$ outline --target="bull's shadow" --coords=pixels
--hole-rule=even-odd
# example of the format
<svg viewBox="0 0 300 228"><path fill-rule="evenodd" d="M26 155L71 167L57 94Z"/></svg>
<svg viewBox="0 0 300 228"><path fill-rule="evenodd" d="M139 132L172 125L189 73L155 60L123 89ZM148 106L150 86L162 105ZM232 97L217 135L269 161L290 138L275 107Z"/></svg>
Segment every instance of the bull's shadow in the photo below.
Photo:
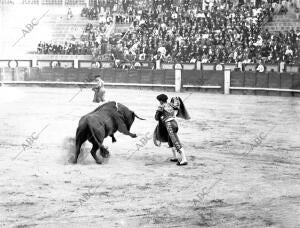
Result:
<svg viewBox="0 0 300 228"><path fill-rule="evenodd" d="M94 159L95 159L96 163L101 164L101 160L97 157L96 152L99 148L102 157L107 158L109 155L109 151L103 145L104 139L108 136L112 136L112 142L116 142L114 135L115 132L118 131L133 138L137 137L137 135L130 132L130 129L136 117L142 120L144 120L136 115L136 114L124 105L113 101L112 102L108 102L100 106L93 111L81 117L76 133L75 142L75 158L73 163L76 164L80 153L81 147L84 142L88 140L93 145L90 152Z"/></svg>

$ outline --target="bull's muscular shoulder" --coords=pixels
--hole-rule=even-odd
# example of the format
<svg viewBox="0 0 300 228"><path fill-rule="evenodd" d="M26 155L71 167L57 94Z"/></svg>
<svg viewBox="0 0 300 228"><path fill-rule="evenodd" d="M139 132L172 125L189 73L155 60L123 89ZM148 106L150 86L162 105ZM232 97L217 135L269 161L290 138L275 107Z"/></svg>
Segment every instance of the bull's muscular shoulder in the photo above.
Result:
<svg viewBox="0 0 300 228"><path fill-rule="evenodd" d="M116 109L116 102L112 101L105 103L96 108L95 110L90 113L92 113L97 111L104 110Z"/></svg>
<svg viewBox="0 0 300 228"><path fill-rule="evenodd" d="M89 114L82 116L79 121L79 125L84 123L85 122L87 117L88 117Z"/></svg>
<svg viewBox="0 0 300 228"><path fill-rule="evenodd" d="M119 120L119 119L124 121L124 115L128 116L132 115L133 112L130 110L124 105L123 104L112 101L113 102L108 102L104 104L101 105L93 111L87 114L86 116L89 115L94 115L103 120L110 120L112 119Z"/></svg>

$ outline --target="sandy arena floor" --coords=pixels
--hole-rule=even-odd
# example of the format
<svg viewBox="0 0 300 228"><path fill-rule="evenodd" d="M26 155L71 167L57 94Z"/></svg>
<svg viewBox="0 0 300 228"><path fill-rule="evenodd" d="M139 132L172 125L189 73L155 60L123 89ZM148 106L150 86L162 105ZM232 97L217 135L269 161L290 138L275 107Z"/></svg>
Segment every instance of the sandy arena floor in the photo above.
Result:
<svg viewBox="0 0 300 228"><path fill-rule="evenodd" d="M143 90L107 89L107 99L117 101L126 105L147 121L135 120L131 131L140 135L135 139L116 133L117 143L112 144L110 138L106 139L105 144L111 152L111 157L101 165L97 165L89 153L90 144L86 142L77 165L67 163L73 152L70 138L74 136L77 125L81 116L93 110L98 105L91 102L94 93L89 89L70 88L8 87L0 87L0 211L0 227L169 227L291 227L300 227L300 98L282 97L223 95L196 93L183 93L179 95L183 98L192 118L190 121L179 120L179 136L187 153L189 166L179 167L168 161L172 152L164 145L156 148L150 138L156 124L153 117L158 104L155 98L160 92ZM169 97L176 94L168 92ZM146 141L143 147L141 141Z"/></svg>

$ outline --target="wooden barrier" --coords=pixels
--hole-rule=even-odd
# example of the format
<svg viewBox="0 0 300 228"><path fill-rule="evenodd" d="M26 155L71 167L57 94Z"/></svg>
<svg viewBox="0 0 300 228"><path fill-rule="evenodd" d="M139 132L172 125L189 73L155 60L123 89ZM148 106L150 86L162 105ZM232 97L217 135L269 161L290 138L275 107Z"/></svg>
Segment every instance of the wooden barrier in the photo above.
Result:
<svg viewBox="0 0 300 228"><path fill-rule="evenodd" d="M242 83L242 75L234 74L231 73L231 78L230 89L232 93L245 94L268 95L272 95L295 96L300 96L300 74L271 72L267 73L251 72L244 72L244 83Z"/></svg>
<svg viewBox="0 0 300 228"><path fill-rule="evenodd" d="M90 86L96 85L96 83L80 82L72 81L74 82L65 82L47 81L2 81L1 84L14 85L55 85L60 86L67 85L71 86L78 85L92 85ZM163 88L164 87L168 88L172 88L176 87L173 85L163 84L165 85L159 84L152 84L132 83L111 83L107 82L109 83L105 83L105 86L122 86L126 87L130 86L137 87L159 87Z"/></svg>
<svg viewBox="0 0 300 228"><path fill-rule="evenodd" d="M139 71L137 70L131 70L129 71L128 72L128 78L127 83L140 83L141 80L140 81L140 77L141 79Z"/></svg>
<svg viewBox="0 0 300 228"><path fill-rule="evenodd" d="M239 87L243 87L245 83L245 73L236 71L232 71L234 72L230 72L230 85L228 86ZM241 94L241 92L237 91L238 92L234 91L230 91L230 90L229 88L229 93L231 92L233 94Z"/></svg>
<svg viewBox="0 0 300 228"><path fill-rule="evenodd" d="M202 81L203 75L202 71L183 71L182 74L182 84L185 85L203 85L203 79Z"/></svg>
<svg viewBox="0 0 300 228"><path fill-rule="evenodd" d="M141 69L140 71L141 75L141 79L140 82L144 84L152 84L153 80L152 73L153 75L153 71L149 69Z"/></svg>
<svg viewBox="0 0 300 228"><path fill-rule="evenodd" d="M175 84L175 75L174 77L175 73L175 70L165 70L164 73L164 78L165 76L164 83L167 84Z"/></svg>
<svg viewBox="0 0 300 228"><path fill-rule="evenodd" d="M271 72L273 73L268 73L268 88L272 88L274 89L282 87L280 85L280 80L281 80L280 76L281 74L277 72ZM280 92L278 91L269 90L268 95L278 95L276 96L280 95Z"/></svg>
<svg viewBox="0 0 300 228"><path fill-rule="evenodd" d="M180 68L165 70L153 70L140 68L136 70L129 70L110 68L92 68L88 69L80 68L57 68L47 67L43 68L31 67L21 67L11 68L5 67L0 69L0 76L1 84L44 85L50 85L54 86L63 85L73 85L92 82L95 78L95 76L100 74L106 85L111 86L145 87L152 88L170 88L178 92L182 89L187 90L206 91L222 93L245 94L267 95L300 96L300 73L274 72L257 72L249 71L245 72L233 71L227 70L225 74L224 71L212 71L184 70ZM175 76L175 70L180 71L180 75Z"/></svg>
<svg viewBox="0 0 300 228"><path fill-rule="evenodd" d="M217 92L223 93L223 86L224 80L223 71L192 71L188 70L184 71L183 69L181 78L182 80L182 87L186 90L206 91Z"/></svg>
<svg viewBox="0 0 300 228"><path fill-rule="evenodd" d="M128 70L120 70L116 69L114 73L115 73L115 80L113 80L113 82L124 83L128 81Z"/></svg>
<svg viewBox="0 0 300 228"><path fill-rule="evenodd" d="M100 74L106 85L111 86L145 87L158 88L169 88L174 89L175 85L174 70L150 70L146 69L132 70L127 70L111 68L103 69L94 68L90 69L60 68L54 68L46 67L41 69L39 68L1 68L0 77L1 75L1 84L8 84L15 85L19 84L24 85L33 85L64 86L75 85L79 83L92 82L95 78L95 76ZM24 71L24 74L19 73Z"/></svg>
<svg viewBox="0 0 300 228"><path fill-rule="evenodd" d="M255 87L260 88L268 88L268 73L263 73L257 72L255 75ZM266 95L269 94L265 91L256 91L255 95Z"/></svg>

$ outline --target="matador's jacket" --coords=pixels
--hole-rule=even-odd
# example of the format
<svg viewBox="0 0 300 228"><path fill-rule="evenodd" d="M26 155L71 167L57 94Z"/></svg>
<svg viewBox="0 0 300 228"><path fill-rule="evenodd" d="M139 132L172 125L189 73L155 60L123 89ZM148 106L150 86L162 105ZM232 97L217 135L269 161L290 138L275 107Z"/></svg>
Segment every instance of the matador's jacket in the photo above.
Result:
<svg viewBox="0 0 300 228"><path fill-rule="evenodd" d="M179 117L185 119L190 119L190 117L180 97L174 97L176 98L172 98L170 103L163 103L165 104L159 106L156 112L155 117L155 118L158 122L158 124L155 129L153 137L154 143L156 146L160 146L161 142L167 142L170 147L174 147L178 150L179 150L183 147L182 146L179 139L177 135L178 129L178 125L175 119L175 117Z"/></svg>

